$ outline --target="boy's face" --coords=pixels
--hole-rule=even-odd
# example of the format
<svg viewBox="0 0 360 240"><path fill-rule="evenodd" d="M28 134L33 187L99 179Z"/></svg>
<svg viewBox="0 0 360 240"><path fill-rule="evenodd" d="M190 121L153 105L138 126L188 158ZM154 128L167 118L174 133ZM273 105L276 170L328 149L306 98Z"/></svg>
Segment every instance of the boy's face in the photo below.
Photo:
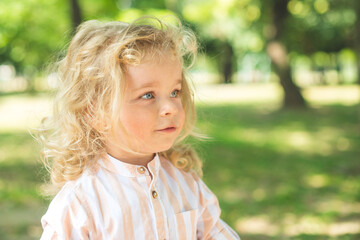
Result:
<svg viewBox="0 0 360 240"><path fill-rule="evenodd" d="M108 153L120 160L129 154L124 152L114 145L115 142L139 152L151 158L154 153L168 150L173 144L183 127L185 118L185 114L180 97L182 84L182 63L177 59L170 57L161 61L155 61L147 60L136 66L128 66L126 76L127 83L122 106L120 112L120 120L124 129L128 134L127 136L122 128L116 129L116 140L110 138L106 145Z"/></svg>

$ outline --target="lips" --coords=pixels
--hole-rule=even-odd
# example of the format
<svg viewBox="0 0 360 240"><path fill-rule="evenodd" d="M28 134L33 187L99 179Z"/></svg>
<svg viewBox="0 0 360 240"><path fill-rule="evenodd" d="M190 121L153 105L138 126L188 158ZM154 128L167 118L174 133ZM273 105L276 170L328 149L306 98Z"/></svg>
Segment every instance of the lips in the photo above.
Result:
<svg viewBox="0 0 360 240"><path fill-rule="evenodd" d="M172 126L171 127L167 127L162 129L156 130L158 132L167 133L171 133L176 131L176 127Z"/></svg>

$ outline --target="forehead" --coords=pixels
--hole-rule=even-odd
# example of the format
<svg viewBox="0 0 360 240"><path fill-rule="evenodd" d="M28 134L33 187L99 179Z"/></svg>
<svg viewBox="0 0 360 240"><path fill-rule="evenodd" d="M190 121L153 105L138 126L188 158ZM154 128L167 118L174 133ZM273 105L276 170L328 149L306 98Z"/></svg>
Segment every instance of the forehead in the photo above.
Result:
<svg viewBox="0 0 360 240"><path fill-rule="evenodd" d="M144 59L140 64L134 65L127 65L126 68L126 74L125 74L127 86L131 88L138 88L150 86L157 86L175 83L182 79L183 66L181 61L177 58L173 57L163 58L154 60L150 59Z"/></svg>

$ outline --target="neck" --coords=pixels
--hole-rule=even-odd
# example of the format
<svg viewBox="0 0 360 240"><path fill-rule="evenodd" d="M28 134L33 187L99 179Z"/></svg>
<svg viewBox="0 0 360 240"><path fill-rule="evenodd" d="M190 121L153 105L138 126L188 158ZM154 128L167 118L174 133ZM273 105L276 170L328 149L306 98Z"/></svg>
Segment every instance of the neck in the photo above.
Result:
<svg viewBox="0 0 360 240"><path fill-rule="evenodd" d="M120 161L130 164L136 165L140 165L147 166L148 163L153 159L155 155L154 153L150 154L135 154L122 151L107 151L108 154Z"/></svg>

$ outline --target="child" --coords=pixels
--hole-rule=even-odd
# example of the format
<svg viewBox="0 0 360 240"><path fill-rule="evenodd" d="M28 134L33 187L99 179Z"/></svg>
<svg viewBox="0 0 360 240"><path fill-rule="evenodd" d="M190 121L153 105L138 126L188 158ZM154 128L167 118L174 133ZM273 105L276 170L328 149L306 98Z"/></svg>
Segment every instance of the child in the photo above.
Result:
<svg viewBox="0 0 360 240"><path fill-rule="evenodd" d="M55 101L53 117L44 121L43 139L45 146L44 154L46 159L52 159L51 167L45 162L51 171L52 186L59 190L41 221L44 230L41 239L223 239L239 239L238 235L225 223L220 219L220 211L217 198L207 187L199 177L201 173L201 164L195 152L188 146L180 143L185 137L194 133L195 114L192 93L185 76L186 64L188 68L194 60L197 49L196 39L192 32L180 26L167 25L155 18L143 18L131 24L120 22L102 23L94 20L83 23L78 29L68 48L66 56L59 62L58 71L60 82L59 91Z"/></svg>

